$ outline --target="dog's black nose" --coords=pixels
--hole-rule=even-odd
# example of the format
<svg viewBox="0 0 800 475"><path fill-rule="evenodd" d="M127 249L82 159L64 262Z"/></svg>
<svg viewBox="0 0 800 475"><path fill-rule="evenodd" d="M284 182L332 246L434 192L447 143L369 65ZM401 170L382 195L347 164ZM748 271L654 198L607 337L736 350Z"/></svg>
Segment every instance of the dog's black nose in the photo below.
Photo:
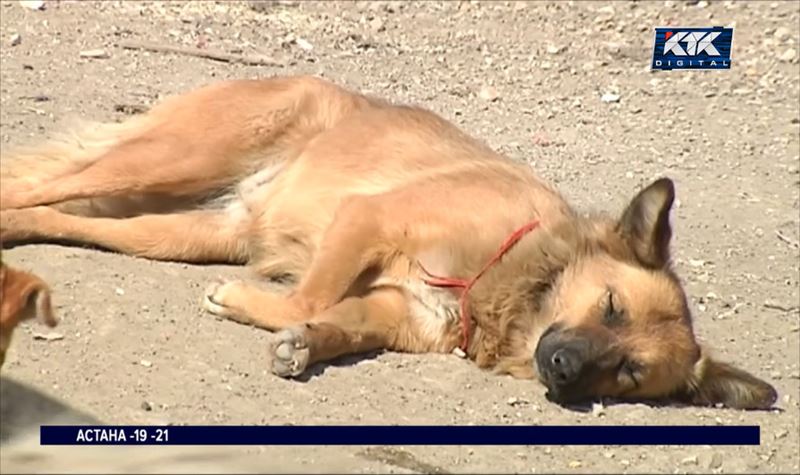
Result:
<svg viewBox="0 0 800 475"><path fill-rule="evenodd" d="M560 348L553 353L550 359L550 373L554 383L561 385L569 384L576 380L581 371L581 359L578 353L568 348Z"/></svg>

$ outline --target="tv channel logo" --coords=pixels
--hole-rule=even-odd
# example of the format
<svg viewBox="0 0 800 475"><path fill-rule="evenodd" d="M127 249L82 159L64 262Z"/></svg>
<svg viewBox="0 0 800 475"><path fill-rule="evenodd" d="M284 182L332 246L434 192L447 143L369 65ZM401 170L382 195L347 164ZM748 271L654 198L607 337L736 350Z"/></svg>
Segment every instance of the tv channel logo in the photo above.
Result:
<svg viewBox="0 0 800 475"><path fill-rule="evenodd" d="M663 70L683 69L694 70L721 69L730 69L733 28L715 27L694 28L686 27L656 27L655 34L652 69Z"/></svg>

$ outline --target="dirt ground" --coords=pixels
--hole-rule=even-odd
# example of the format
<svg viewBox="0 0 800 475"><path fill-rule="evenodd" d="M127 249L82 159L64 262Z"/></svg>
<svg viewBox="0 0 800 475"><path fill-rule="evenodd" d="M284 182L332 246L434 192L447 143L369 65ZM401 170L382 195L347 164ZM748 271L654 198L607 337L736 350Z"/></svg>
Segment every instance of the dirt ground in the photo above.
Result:
<svg viewBox="0 0 800 475"><path fill-rule="evenodd" d="M33 142L81 117L116 121L161 97L224 78L252 78L301 73L316 74L357 89L433 109L512 158L527 161L581 209L617 212L640 186L660 175L675 179L679 202L673 216L676 267L688 290L699 336L725 358L772 382L781 394L775 411L748 412L707 408L656 408L635 404L610 406L600 413L575 413L546 402L540 384L487 374L455 356L383 354L317 367L306 381L286 381L268 374L262 358L268 333L205 316L198 305L202 290L211 278L247 275L246 268L154 262L95 250L46 245L18 247L2 255L10 264L38 273L53 284L63 340L40 340L33 333L48 331L33 324L19 329L3 373L36 386L111 424L760 424L762 445L751 447L242 447L230 449L231 461L253 460L250 470L396 472L631 472L798 472L800 468L800 307L799 282L800 202L800 5L796 2L427 2L278 2L253 6L246 2L142 3L133 1L47 2L45 10L29 10L15 1L1 1L0 141L3 147ZM735 26L732 70L704 72L650 72L654 26ZM121 41L145 41L274 58L274 66L252 66L179 55L122 49ZM74 459L51 460L41 456L4 461L7 470L89 470ZM140 448L125 452L141 458L157 449ZM81 52L100 49L99 57L82 57ZM618 96L616 103L600 100L609 93Z"/></svg>

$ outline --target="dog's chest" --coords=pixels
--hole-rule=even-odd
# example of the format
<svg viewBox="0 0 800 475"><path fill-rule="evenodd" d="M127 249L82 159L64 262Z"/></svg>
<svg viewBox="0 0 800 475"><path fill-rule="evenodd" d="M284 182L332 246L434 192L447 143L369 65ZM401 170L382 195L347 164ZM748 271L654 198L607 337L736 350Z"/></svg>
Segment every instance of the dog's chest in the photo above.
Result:
<svg viewBox="0 0 800 475"><path fill-rule="evenodd" d="M449 289L430 286L418 278L397 278L385 277L377 280L376 285L390 285L402 289L406 295L409 312L409 316L418 329L420 336L435 341L440 341L442 337L449 334L458 327L460 319L460 313L458 295Z"/></svg>

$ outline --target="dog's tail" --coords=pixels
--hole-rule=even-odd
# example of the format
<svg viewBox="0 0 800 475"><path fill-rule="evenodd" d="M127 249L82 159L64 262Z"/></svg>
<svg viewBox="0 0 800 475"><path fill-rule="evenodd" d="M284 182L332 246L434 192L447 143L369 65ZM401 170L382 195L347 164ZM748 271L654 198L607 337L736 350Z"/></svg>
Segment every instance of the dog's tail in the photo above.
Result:
<svg viewBox="0 0 800 475"><path fill-rule="evenodd" d="M5 189L19 188L28 189L39 186L46 186L49 181L65 175L77 173L94 163L109 150L116 145L144 133L156 124L150 115L144 114L129 118L121 123L77 121L68 131L52 135L50 139L41 144L29 146L19 146L7 151L0 150L0 188ZM99 200L81 199L63 203L55 206L63 211L86 215L96 214L101 204Z"/></svg>

